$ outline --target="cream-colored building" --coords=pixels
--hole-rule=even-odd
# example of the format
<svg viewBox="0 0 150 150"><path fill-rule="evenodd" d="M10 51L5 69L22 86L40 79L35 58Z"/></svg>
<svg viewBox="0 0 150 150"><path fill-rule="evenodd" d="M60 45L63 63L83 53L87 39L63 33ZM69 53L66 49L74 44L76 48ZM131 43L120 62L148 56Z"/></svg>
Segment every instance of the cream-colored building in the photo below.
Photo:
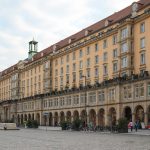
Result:
<svg viewBox="0 0 150 150"><path fill-rule="evenodd" d="M139 120L147 125L150 124L150 59L150 4L150 0L142 0L138 2L135 2L128 7L108 17L61 41L37 53L37 42L33 40L34 41L29 42L29 57L26 59L21 61L0 73L0 120L3 121L13 120L19 124L22 124L25 120L34 119L38 121L40 125L55 125L64 120L72 121L77 118L87 119L87 122L92 122L96 125L109 125L116 124L116 122L119 118L124 117L134 121Z"/></svg>

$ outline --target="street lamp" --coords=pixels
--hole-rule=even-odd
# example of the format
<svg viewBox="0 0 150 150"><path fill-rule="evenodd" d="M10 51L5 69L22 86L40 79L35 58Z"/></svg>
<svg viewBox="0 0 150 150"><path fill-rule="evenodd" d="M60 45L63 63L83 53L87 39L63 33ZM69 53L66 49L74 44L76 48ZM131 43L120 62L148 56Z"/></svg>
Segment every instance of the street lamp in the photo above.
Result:
<svg viewBox="0 0 150 150"><path fill-rule="evenodd" d="M85 85L85 127L87 127L87 114L86 107L87 101L87 97L86 84L87 86L86 81L86 76L82 76L83 79L84 77Z"/></svg>

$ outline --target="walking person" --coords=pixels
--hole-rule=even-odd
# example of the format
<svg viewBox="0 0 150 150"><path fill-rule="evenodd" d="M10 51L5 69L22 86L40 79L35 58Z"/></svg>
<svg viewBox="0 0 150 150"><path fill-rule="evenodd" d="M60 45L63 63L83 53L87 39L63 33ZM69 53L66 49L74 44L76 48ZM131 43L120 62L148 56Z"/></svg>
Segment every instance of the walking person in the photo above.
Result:
<svg viewBox="0 0 150 150"><path fill-rule="evenodd" d="M129 124L130 125L131 133L133 129L133 124L132 119Z"/></svg>
<svg viewBox="0 0 150 150"><path fill-rule="evenodd" d="M138 122L136 121L134 126L135 128L136 133L137 132L138 126Z"/></svg>

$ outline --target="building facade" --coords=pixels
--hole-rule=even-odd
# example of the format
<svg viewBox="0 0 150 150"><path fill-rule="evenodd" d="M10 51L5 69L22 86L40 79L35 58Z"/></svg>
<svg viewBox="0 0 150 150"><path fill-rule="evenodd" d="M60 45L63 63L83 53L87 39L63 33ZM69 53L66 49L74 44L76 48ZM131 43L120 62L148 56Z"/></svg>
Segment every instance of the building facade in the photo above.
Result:
<svg viewBox="0 0 150 150"><path fill-rule="evenodd" d="M0 73L0 121L4 122L12 120L20 124L30 119L37 120L40 125L48 125L56 126L62 121L66 120L72 122L74 119L79 118L88 122L92 122L96 125L100 125L104 126L109 125L116 124L119 118L125 117L129 120L145 122L145 125L150 124L150 62L150 35L150 0L142 0L138 2L135 2L126 8L100 21L65 39L37 53L37 42L33 40L29 42L29 57L8 68Z"/></svg>

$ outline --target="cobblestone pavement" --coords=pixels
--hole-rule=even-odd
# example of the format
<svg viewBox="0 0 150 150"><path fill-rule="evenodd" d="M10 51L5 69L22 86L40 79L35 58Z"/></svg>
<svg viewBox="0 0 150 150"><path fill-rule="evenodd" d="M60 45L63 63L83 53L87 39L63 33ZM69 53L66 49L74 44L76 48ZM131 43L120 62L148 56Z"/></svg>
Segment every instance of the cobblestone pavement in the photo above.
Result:
<svg viewBox="0 0 150 150"><path fill-rule="evenodd" d="M64 131L51 131L26 129L20 129L22 130L14 131L10 130L4 131L0 131L0 150L150 150L150 136L144 135L137 135L137 133L133 132L131 136L130 132L129 134L113 134L109 133L91 132L86 132ZM142 131L137 131L140 132Z"/></svg>

